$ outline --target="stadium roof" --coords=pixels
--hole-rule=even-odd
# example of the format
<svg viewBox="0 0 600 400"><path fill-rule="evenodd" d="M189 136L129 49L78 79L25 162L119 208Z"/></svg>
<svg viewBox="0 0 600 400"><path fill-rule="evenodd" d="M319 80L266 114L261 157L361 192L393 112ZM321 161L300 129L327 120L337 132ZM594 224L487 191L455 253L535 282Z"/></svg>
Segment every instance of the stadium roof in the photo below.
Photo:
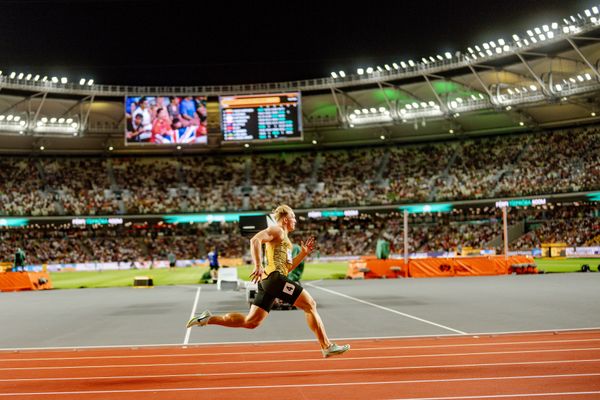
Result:
<svg viewBox="0 0 600 400"><path fill-rule="evenodd" d="M597 121L600 111L597 95L600 89L598 67L600 56L598 9L594 7L573 15L541 20L539 25L525 25L519 29L516 38L507 30L481 40L465 39L457 53L438 49L407 66L399 57L385 60L371 72L349 70L342 76L257 85L205 86L167 86L156 88L106 85L71 82L66 83L36 80L32 72L4 73L0 80L0 132L0 152L30 153L44 146L46 152L102 152L112 146L116 152L172 153L175 149L125 148L123 144L124 120L123 96L130 93L167 94L208 94L209 146L193 146L182 150L195 152L241 150L239 145L219 145L219 115L216 95L228 93L254 93L302 90L305 141L277 146L266 144L252 147L268 149L311 148L315 147L464 138L471 136L542 129ZM63 118L66 124L76 124L77 129L51 133L38 133L34 128L41 118ZM420 42L422 33L431 27L410 31L412 42ZM332 49L354 47L343 41L329 44ZM377 52L387 41L380 39L372 52ZM447 40L452 32L436 40ZM453 18L447 25L457 26ZM24 2L45 5L49 2ZM6 121L10 114L12 119L9 125ZM473 21L476 13L469 13ZM117 40L108 35L107 40Z"/></svg>

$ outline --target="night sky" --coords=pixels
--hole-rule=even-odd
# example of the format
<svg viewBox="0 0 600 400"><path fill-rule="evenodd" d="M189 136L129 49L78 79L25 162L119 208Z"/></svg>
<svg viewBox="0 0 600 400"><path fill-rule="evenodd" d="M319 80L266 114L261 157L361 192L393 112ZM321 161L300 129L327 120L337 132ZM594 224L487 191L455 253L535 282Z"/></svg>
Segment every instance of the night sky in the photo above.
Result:
<svg viewBox="0 0 600 400"><path fill-rule="evenodd" d="M73 82L82 77L95 79L96 83L142 85L203 85L284 81L324 77L334 70L354 71L359 68L451 51L465 51L468 46L503 37L508 41L512 35L541 24L556 21L599 3L578 0L518 1L427 1L361 2L361 6L348 6L349 2L330 4L323 2L310 3L299 0L272 2L251 1L242 6L224 1L205 2L116 0L86 1L0 0L0 69L5 75L12 71L70 78Z"/></svg>

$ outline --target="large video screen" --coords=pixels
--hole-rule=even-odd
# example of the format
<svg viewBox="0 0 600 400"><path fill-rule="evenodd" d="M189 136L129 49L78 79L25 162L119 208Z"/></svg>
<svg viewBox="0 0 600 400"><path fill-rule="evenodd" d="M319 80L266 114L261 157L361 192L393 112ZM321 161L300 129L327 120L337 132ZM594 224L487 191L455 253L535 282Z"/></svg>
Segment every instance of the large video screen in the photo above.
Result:
<svg viewBox="0 0 600 400"><path fill-rule="evenodd" d="M224 96L219 98L221 117L221 128L224 141L270 141L291 139L302 140L302 131L301 102L300 93L277 94L242 96Z"/></svg>
<svg viewBox="0 0 600 400"><path fill-rule="evenodd" d="M126 135L125 140L126 144L153 144L158 145L181 144L207 144L207 117L206 98L197 96L178 97L174 96L167 97L163 96L139 96L137 97L126 97L125 102L126 124Z"/></svg>

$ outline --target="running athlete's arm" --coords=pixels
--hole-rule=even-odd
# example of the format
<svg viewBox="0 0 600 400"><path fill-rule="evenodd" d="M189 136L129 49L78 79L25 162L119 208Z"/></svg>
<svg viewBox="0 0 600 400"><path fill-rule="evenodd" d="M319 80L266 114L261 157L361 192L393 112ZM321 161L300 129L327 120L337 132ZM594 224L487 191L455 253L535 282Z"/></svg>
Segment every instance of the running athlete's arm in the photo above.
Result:
<svg viewBox="0 0 600 400"><path fill-rule="evenodd" d="M301 250L299 254L293 259L291 268L288 270L291 271L294 269L302 262L304 258L310 254L313 250L315 245L315 242L314 237L310 237L307 241L306 243L302 242L301 243Z"/></svg>
<svg viewBox="0 0 600 400"><path fill-rule="evenodd" d="M283 236L283 231L281 227L277 226L272 226L257 233L251 240L251 254L254 265L254 269L250 275L252 282L258 282L261 278L264 271L262 263L262 258L261 245L264 243L274 241L280 241Z"/></svg>

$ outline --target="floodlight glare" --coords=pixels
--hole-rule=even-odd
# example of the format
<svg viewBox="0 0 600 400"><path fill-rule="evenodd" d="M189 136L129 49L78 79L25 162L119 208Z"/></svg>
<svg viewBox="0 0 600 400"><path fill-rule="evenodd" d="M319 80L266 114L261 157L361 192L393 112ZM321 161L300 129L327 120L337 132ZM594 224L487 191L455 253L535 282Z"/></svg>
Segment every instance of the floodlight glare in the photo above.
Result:
<svg viewBox="0 0 600 400"><path fill-rule="evenodd" d="M66 123L70 124L71 122L72 124L73 120L72 118L68 118L67 120L66 118Z"/></svg>
<svg viewBox="0 0 600 400"><path fill-rule="evenodd" d="M46 123L48 122L48 118L47 117L43 117L42 119L41 117L41 121L42 123Z"/></svg>
<svg viewBox="0 0 600 400"><path fill-rule="evenodd" d="M32 74L30 72L25 78L26 80L30 80L32 78Z"/></svg>
<svg viewBox="0 0 600 400"><path fill-rule="evenodd" d="M61 83L64 84L66 84L68 81L66 77L62 77L61 79Z"/></svg>
<svg viewBox="0 0 600 400"><path fill-rule="evenodd" d="M349 117L350 120L353 120L357 118L357 115L353 114L352 113Z"/></svg>
<svg viewBox="0 0 600 400"><path fill-rule="evenodd" d="M114 149L114 147L113 146L109 146L108 150L111 151L115 150Z"/></svg>
<svg viewBox="0 0 600 400"><path fill-rule="evenodd" d="M386 110L386 108L384 107L380 107L379 110L380 113L384 113Z"/></svg>
<svg viewBox="0 0 600 400"><path fill-rule="evenodd" d="M533 43L537 43L537 39L535 37L531 37L531 42Z"/></svg>
<svg viewBox="0 0 600 400"><path fill-rule="evenodd" d="M177 150L181 150L182 147L179 145L175 148L177 148Z"/></svg>
<svg viewBox="0 0 600 400"><path fill-rule="evenodd" d="M374 71L372 67L368 67L366 71L369 75L370 74L374 72Z"/></svg>
<svg viewBox="0 0 600 400"><path fill-rule="evenodd" d="M535 33L539 35L540 33L541 35L541 29L539 27L535 27L534 30Z"/></svg>
<svg viewBox="0 0 600 400"><path fill-rule="evenodd" d="M452 54L449 52L445 52L444 55L447 59L451 59L452 58Z"/></svg>
<svg viewBox="0 0 600 400"><path fill-rule="evenodd" d="M249 148L251 146L247 143L245 144L244 145L245 148Z"/></svg>
<svg viewBox="0 0 600 400"><path fill-rule="evenodd" d="M46 77L45 75L42 79L42 82L46 82L48 79L47 75Z"/></svg>
<svg viewBox="0 0 600 400"><path fill-rule="evenodd" d="M400 64L401 66L401 67L405 69L407 68L407 64L403 61L402 60Z"/></svg>
<svg viewBox="0 0 600 400"><path fill-rule="evenodd" d="M317 140L312 140L312 144L316 145L318 143Z"/></svg>
<svg viewBox="0 0 600 400"><path fill-rule="evenodd" d="M377 66L377 70L380 72L384 71L382 70L384 69L380 66Z"/></svg>
<svg viewBox="0 0 600 400"><path fill-rule="evenodd" d="M592 8L592 12L595 14L598 14L599 12L598 8L597 6L593 6Z"/></svg>
<svg viewBox="0 0 600 400"><path fill-rule="evenodd" d="M505 39L500 38L499 40L498 38L498 43L500 46L504 46L506 44L504 40Z"/></svg>
<svg viewBox="0 0 600 400"><path fill-rule="evenodd" d="M46 149L45 148L43 145L38 148L42 151Z"/></svg>
<svg viewBox="0 0 600 400"><path fill-rule="evenodd" d="M339 71L339 74L341 78L344 78L346 75L344 71Z"/></svg>
<svg viewBox="0 0 600 400"><path fill-rule="evenodd" d="M431 56L428 58L432 61L430 62L435 62L435 58L432 56Z"/></svg>
<svg viewBox="0 0 600 400"><path fill-rule="evenodd" d="M531 37L533 37L534 34L533 33L531 30L527 30L527 34Z"/></svg>
<svg viewBox="0 0 600 400"><path fill-rule="evenodd" d="M75 122L74 121L71 125L72 128L77 128L78 126L79 125Z"/></svg>
<svg viewBox="0 0 600 400"><path fill-rule="evenodd" d="M577 79L581 82L585 81L584 80L583 76L579 75L577 75Z"/></svg>
<svg viewBox="0 0 600 400"><path fill-rule="evenodd" d="M383 135L381 135L380 138L381 140L385 140L385 136Z"/></svg>
<svg viewBox="0 0 600 400"><path fill-rule="evenodd" d="M502 49L499 47L496 48L496 53L498 53L498 54L502 53Z"/></svg>
<svg viewBox="0 0 600 400"><path fill-rule="evenodd" d="M592 79L590 74L589 73L585 73L584 75L586 79L586 80L590 80Z"/></svg>
<svg viewBox="0 0 600 400"><path fill-rule="evenodd" d="M363 68L358 68L357 70L357 74L359 75L363 75L365 71L364 70Z"/></svg>
<svg viewBox="0 0 600 400"><path fill-rule="evenodd" d="M443 57L441 55L437 55L435 56L439 59L437 60L443 61Z"/></svg>
<svg viewBox="0 0 600 400"><path fill-rule="evenodd" d="M13 115L11 114L7 116L6 119L8 121L12 121L13 117Z"/></svg>
<svg viewBox="0 0 600 400"><path fill-rule="evenodd" d="M569 33L569 27L567 26L563 26L563 33Z"/></svg>
<svg viewBox="0 0 600 400"><path fill-rule="evenodd" d="M471 53L473 54L474 52L474 50L470 47L469 46L467 50Z"/></svg>
<svg viewBox="0 0 600 400"><path fill-rule="evenodd" d="M392 66L395 68L393 69L399 70L400 68L400 67L397 63L393 63Z"/></svg>
<svg viewBox="0 0 600 400"><path fill-rule="evenodd" d="M591 112L590 114L593 118L594 116L595 118L596 114L595 112Z"/></svg>
<svg viewBox="0 0 600 400"><path fill-rule="evenodd" d="M510 111L512 108L510 105L506 107L506 111Z"/></svg>
<svg viewBox="0 0 600 400"><path fill-rule="evenodd" d="M503 48L503 50L508 52L510 49L511 48L507 45L504 45Z"/></svg>
<svg viewBox="0 0 600 400"><path fill-rule="evenodd" d="M14 119L15 123L16 122L20 121L21 117L19 116L15 116Z"/></svg>
<svg viewBox="0 0 600 400"><path fill-rule="evenodd" d="M574 78L570 77L569 80L571 83L576 83L576 80Z"/></svg>
<svg viewBox="0 0 600 400"><path fill-rule="evenodd" d="M494 41L490 41L489 43L492 48L495 48L496 46L495 42Z"/></svg>
<svg viewBox="0 0 600 400"><path fill-rule="evenodd" d="M584 12L587 17L591 17L591 13L589 9L585 9L587 10L584 10Z"/></svg>
<svg viewBox="0 0 600 400"><path fill-rule="evenodd" d="M417 102L413 102L412 104L413 108L419 108L419 104Z"/></svg>
<svg viewBox="0 0 600 400"><path fill-rule="evenodd" d="M494 55L493 54L492 51L488 49L487 51L486 49L486 53L490 56Z"/></svg>
<svg viewBox="0 0 600 400"><path fill-rule="evenodd" d="M405 107L406 109L411 110L412 109L412 105L410 104L406 104Z"/></svg>
<svg viewBox="0 0 600 400"><path fill-rule="evenodd" d="M363 108L362 111L363 114L368 114L369 111L367 110L369 109Z"/></svg>
<svg viewBox="0 0 600 400"><path fill-rule="evenodd" d="M79 82L79 85L84 85L86 80L84 79L86 78L81 78Z"/></svg>
<svg viewBox="0 0 600 400"><path fill-rule="evenodd" d="M421 107L425 108L429 105L425 102L421 102L420 105Z"/></svg>
<svg viewBox="0 0 600 400"><path fill-rule="evenodd" d="M336 79L338 76L336 72L331 72L331 77L334 79Z"/></svg>
<svg viewBox="0 0 600 400"><path fill-rule="evenodd" d="M369 109L371 113L376 113L377 112L376 108L372 107Z"/></svg>
<svg viewBox="0 0 600 400"><path fill-rule="evenodd" d="M44 125L45 124L41 121L39 121L35 124L39 127L40 127Z"/></svg>
<svg viewBox="0 0 600 400"><path fill-rule="evenodd" d="M449 129L449 133L452 134L454 133L454 130L453 129Z"/></svg>
<svg viewBox="0 0 600 400"><path fill-rule="evenodd" d="M459 105L458 104L457 102L453 100L453 101L450 102L450 106L451 108L455 108Z"/></svg>
<svg viewBox="0 0 600 400"><path fill-rule="evenodd" d="M50 123L56 123L57 119L56 117L53 117L50 119Z"/></svg>
<svg viewBox="0 0 600 400"><path fill-rule="evenodd" d="M65 122L65 119L61 117L61 118L58 119L58 123L60 123L61 124Z"/></svg>
<svg viewBox="0 0 600 400"><path fill-rule="evenodd" d="M515 34L513 34L512 37L514 41L519 41L519 36Z"/></svg>
<svg viewBox="0 0 600 400"><path fill-rule="evenodd" d="M547 33L548 40L549 39L553 39L554 37L554 32L551 31Z"/></svg>
<svg viewBox="0 0 600 400"><path fill-rule="evenodd" d="M15 72L11 72L11 74L9 76L10 79L15 79L16 75L16 74Z"/></svg>
<svg viewBox="0 0 600 400"><path fill-rule="evenodd" d="M0 115L0 121L2 121L6 118L5 117L4 115Z"/></svg>
<svg viewBox="0 0 600 400"><path fill-rule="evenodd" d="M40 75L35 75L35 77L33 79L34 81L38 81L40 77Z"/></svg>
<svg viewBox="0 0 600 400"><path fill-rule="evenodd" d="M356 109L354 111L355 114L359 115L361 112L360 110Z"/></svg>
<svg viewBox="0 0 600 400"><path fill-rule="evenodd" d="M423 57L422 60L422 61L424 64L428 64L428 60L427 59Z"/></svg>
<svg viewBox="0 0 600 400"><path fill-rule="evenodd" d="M23 80L24 74L25 73L19 73L17 77L17 79L21 80L22 78Z"/></svg>
<svg viewBox="0 0 600 400"><path fill-rule="evenodd" d="M56 77L52 77L51 81L54 83L58 83L58 78Z"/></svg>
<svg viewBox="0 0 600 400"><path fill-rule="evenodd" d="M548 32L549 30L549 26L547 25L543 25L542 28L544 32Z"/></svg>
<svg viewBox="0 0 600 400"><path fill-rule="evenodd" d="M508 88L507 91L510 95L512 95L515 93L511 90L513 89Z"/></svg>
<svg viewBox="0 0 600 400"><path fill-rule="evenodd" d="M524 126L524 122L522 121L520 121L519 124L520 126Z"/></svg>
<svg viewBox="0 0 600 400"><path fill-rule="evenodd" d="M19 124L22 128L23 127L26 125L26 122L24 121L20 121Z"/></svg>
<svg viewBox="0 0 600 400"><path fill-rule="evenodd" d="M527 47L529 45L529 41L526 39L525 38L524 43Z"/></svg>
<svg viewBox="0 0 600 400"><path fill-rule="evenodd" d="M94 80L93 79L89 79L87 83L88 86L92 86L94 84Z"/></svg>
<svg viewBox="0 0 600 400"><path fill-rule="evenodd" d="M560 84L556 84L555 87L557 91L561 91L562 89L562 85Z"/></svg>
<svg viewBox="0 0 600 400"><path fill-rule="evenodd" d="M385 64L384 67L387 71L391 71L392 68L387 64Z"/></svg>
<svg viewBox="0 0 600 400"><path fill-rule="evenodd" d="M434 101L429 101L429 106L434 107L436 104Z"/></svg>
<svg viewBox="0 0 600 400"><path fill-rule="evenodd" d="M554 22L551 24L551 28L554 30L556 30L558 27L558 23Z"/></svg>
<svg viewBox="0 0 600 400"><path fill-rule="evenodd" d="M408 63L412 68L413 66L414 68L415 64L413 60L409 60Z"/></svg>

